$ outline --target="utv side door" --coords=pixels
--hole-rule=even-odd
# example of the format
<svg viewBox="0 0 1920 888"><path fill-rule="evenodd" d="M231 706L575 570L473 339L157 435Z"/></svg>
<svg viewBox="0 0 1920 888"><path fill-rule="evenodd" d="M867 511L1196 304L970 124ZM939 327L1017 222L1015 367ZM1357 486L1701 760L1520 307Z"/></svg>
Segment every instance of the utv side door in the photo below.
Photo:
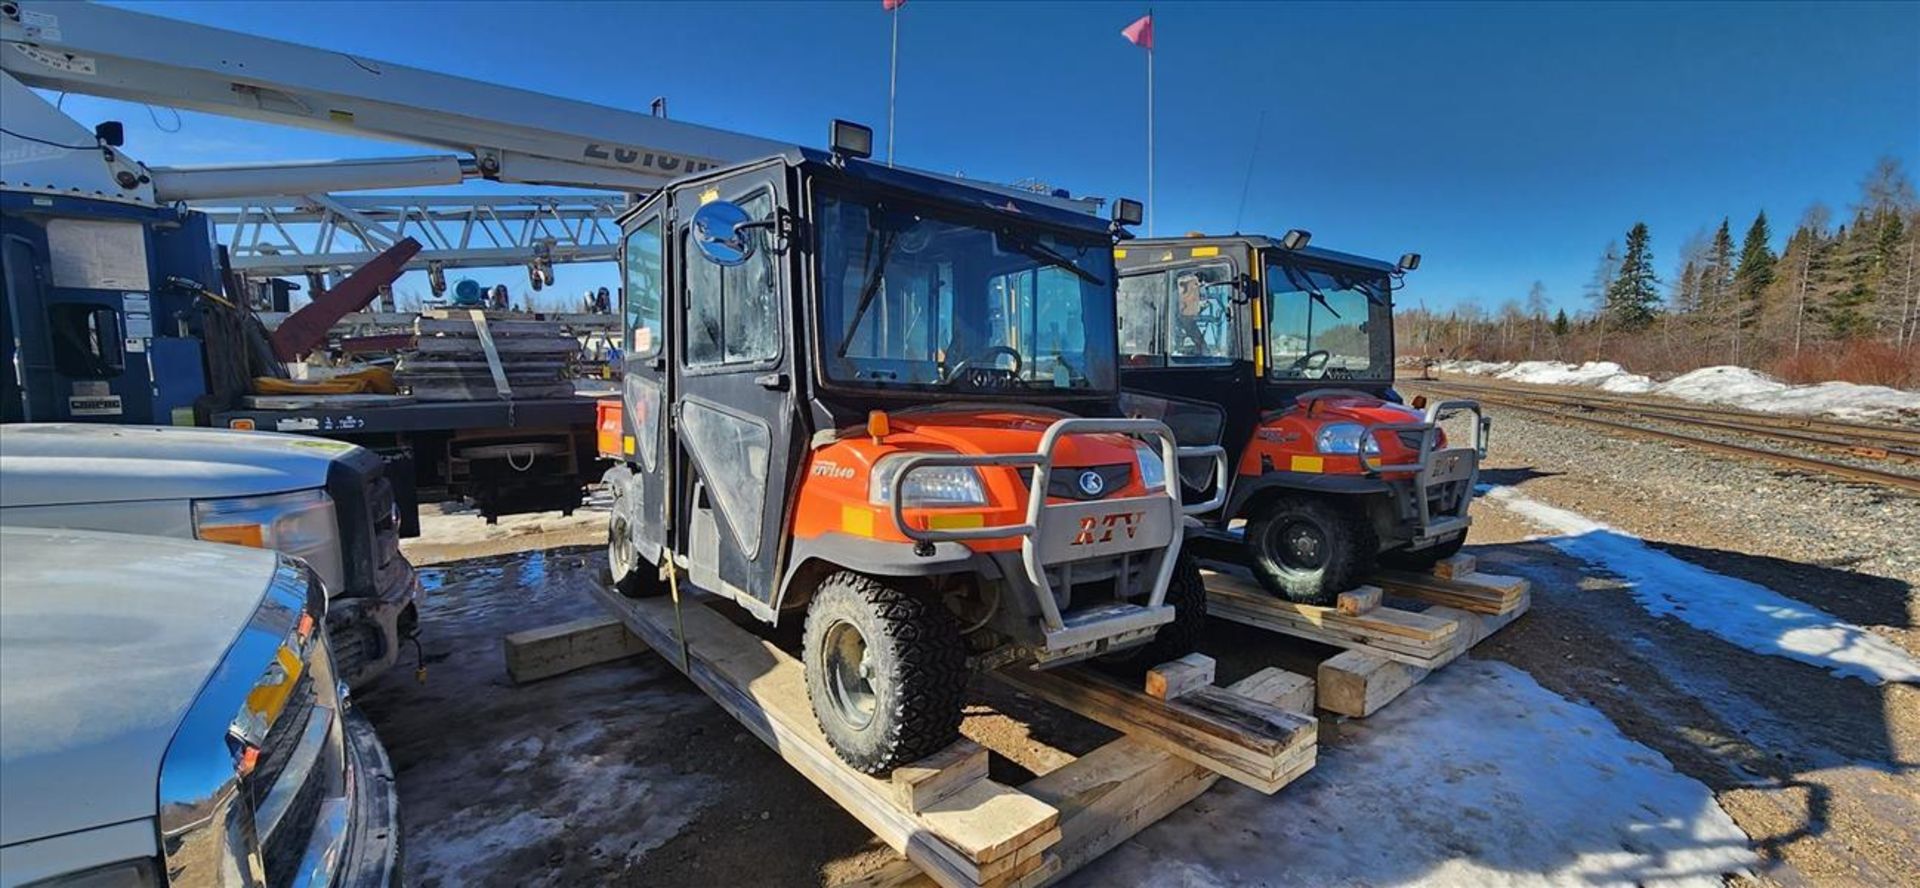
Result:
<svg viewBox="0 0 1920 888"><path fill-rule="evenodd" d="M670 542L665 476L669 445L668 336L665 325L671 317L666 261L665 200L657 200L627 227L622 246L623 343L623 413L626 433L632 435L633 449L628 455L636 470L638 496L630 520L634 540L644 564L659 564L661 548Z"/></svg>
<svg viewBox="0 0 1920 888"><path fill-rule="evenodd" d="M750 229L751 254L739 265L722 266L707 258L692 240L691 223L702 204L720 199L737 204L754 220L773 219L786 201L784 165L770 164L717 181L707 181L676 189L672 248L679 257L676 290L682 301L676 314L674 435L684 470L676 470L675 492L684 530L678 536L695 585L726 595L769 621L787 548L788 490L799 447L794 441L796 388L788 257L769 228Z"/></svg>

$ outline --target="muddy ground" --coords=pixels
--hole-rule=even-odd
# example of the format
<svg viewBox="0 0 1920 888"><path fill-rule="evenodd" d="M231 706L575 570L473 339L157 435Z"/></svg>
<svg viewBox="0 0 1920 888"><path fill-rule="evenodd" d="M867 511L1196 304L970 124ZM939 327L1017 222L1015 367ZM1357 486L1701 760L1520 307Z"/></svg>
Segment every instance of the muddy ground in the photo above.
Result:
<svg viewBox="0 0 1920 888"><path fill-rule="evenodd" d="M1224 784L1076 877L1081 884L1502 884L1607 883L1916 884L1920 857L1920 687L1842 677L1812 664L1756 652L1636 605L1625 582L1537 538L1541 530L1500 506L1479 509L1471 549L1491 569L1533 580L1532 612L1373 718L1331 724L1316 771L1271 799ZM403 667L360 694L399 771L409 881L417 885L544 884L812 885L842 882L882 866L892 854L655 655L648 654L516 688L503 673L502 636L598 612L584 589L603 575L598 514L513 518L490 530L468 515L434 515L408 552L423 566L425 682ZM1916 581L1873 535L1821 543L1822 558L1795 559L1796 542L1741 518L1738 497L1697 494L1675 480L1621 481L1622 459L1668 460L1614 440L1569 448L1562 428L1501 416L1489 480L1641 536L1666 554L1809 603L1915 651ZM965 730L996 749L995 777L1012 782L1050 769L1111 736L1101 728L981 683ZM1333 650L1217 623L1205 649L1221 660L1223 682L1270 663L1307 672ZM1828 481L1779 476L1780 484L1825 486Z"/></svg>

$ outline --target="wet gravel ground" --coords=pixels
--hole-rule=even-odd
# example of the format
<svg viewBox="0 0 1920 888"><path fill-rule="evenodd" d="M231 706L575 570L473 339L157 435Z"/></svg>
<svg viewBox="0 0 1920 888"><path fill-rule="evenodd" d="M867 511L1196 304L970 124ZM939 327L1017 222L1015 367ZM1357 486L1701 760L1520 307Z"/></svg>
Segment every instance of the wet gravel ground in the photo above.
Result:
<svg viewBox="0 0 1920 888"><path fill-rule="evenodd" d="M1640 608L1623 582L1532 538L1542 531L1500 506L1483 503L1476 511L1472 550L1492 569L1533 579L1535 604L1527 617L1475 649L1475 656L1506 660L1527 670L1546 687L1596 706L1630 736L1660 751L1680 770L1707 784L1770 864L1760 877L1771 884L1914 885L1920 872L1920 688L1838 678L1813 666L1750 651ZM1670 556L1751 582L1860 626L1920 655L1920 497L1569 423L1559 423L1492 406L1496 429L1483 480L1632 533Z"/></svg>

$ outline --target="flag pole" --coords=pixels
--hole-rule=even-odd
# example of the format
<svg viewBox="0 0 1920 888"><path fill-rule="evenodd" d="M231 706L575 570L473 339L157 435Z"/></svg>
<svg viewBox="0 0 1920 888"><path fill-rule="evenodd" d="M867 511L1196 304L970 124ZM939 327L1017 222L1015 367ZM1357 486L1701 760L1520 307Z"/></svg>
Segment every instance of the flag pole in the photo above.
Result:
<svg viewBox="0 0 1920 888"><path fill-rule="evenodd" d="M1146 215L1149 238L1154 236L1154 117L1153 63L1154 49L1150 40L1147 50L1147 140L1148 154ZM1148 19L1152 20L1152 10L1149 6Z"/></svg>
<svg viewBox="0 0 1920 888"><path fill-rule="evenodd" d="M899 6L895 5L891 11L892 23L889 82L887 155L888 166L892 168L894 161L894 134L895 100L897 85L898 33Z"/></svg>

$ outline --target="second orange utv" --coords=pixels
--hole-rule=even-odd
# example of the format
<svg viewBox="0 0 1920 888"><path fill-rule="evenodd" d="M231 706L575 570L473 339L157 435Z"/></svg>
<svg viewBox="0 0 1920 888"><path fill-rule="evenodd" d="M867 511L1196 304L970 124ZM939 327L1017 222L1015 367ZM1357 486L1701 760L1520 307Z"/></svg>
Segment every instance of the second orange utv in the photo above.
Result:
<svg viewBox="0 0 1920 888"><path fill-rule="evenodd" d="M1395 390L1392 298L1396 283L1420 261L1409 253L1397 264L1307 246L1308 234L1295 230L1280 238L1234 235L1135 240L1117 248L1123 400L1130 415L1166 421L1184 445L1223 445L1234 470L1221 490L1202 464L1180 467L1189 496L1225 499L1221 508L1202 517L1199 536L1241 557L1270 592L1292 600L1323 605L1363 580L1378 562L1418 568L1453 554L1463 545L1489 423L1471 400L1407 406ZM1471 413L1471 441L1450 447L1441 419Z"/></svg>

